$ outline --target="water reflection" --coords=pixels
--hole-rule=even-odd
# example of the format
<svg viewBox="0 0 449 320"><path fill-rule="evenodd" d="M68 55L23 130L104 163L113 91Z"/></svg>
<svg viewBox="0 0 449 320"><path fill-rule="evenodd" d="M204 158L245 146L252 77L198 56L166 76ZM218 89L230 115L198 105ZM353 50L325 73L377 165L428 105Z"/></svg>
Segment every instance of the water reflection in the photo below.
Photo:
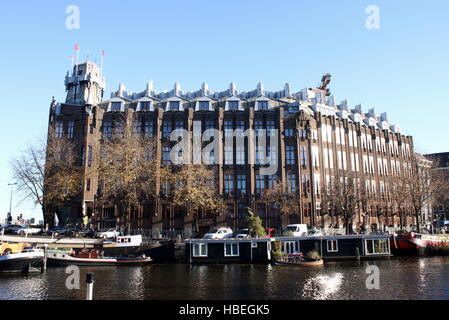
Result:
<svg viewBox="0 0 449 320"><path fill-rule="evenodd" d="M45 273L27 276L0 274L0 299L77 299L81 300L85 298L85 285L84 281L86 272L95 272L94 299L191 299L195 300L284 299L288 300L311 299L449 299L449 286L446 280L449 276L449 258L394 258L396 259L365 262L339 262L326 264L321 268L307 268L291 266L256 265L187 265L181 264L134 267L112 267L80 268L80 290L68 290L65 285L67 275L64 268L51 268ZM380 290L368 290L365 284L367 277L366 266L376 264L380 270Z"/></svg>
<svg viewBox="0 0 449 320"><path fill-rule="evenodd" d="M339 291L344 279L344 275L341 273L336 273L329 275L320 275L307 279L305 283L304 282L302 297L304 299L308 299L323 300L328 299Z"/></svg>

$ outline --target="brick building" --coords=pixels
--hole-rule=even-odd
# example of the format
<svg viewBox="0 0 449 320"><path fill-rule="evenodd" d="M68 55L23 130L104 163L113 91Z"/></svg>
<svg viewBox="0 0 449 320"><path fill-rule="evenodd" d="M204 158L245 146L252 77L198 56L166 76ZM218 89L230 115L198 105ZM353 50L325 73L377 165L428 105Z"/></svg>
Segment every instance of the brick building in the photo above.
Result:
<svg viewBox="0 0 449 320"><path fill-rule="evenodd" d="M128 227L132 232L181 233L188 237L192 230L192 221L183 208L173 206L161 192L161 196L133 211L127 226L118 214L115 206L97 206L96 201L98 178L94 171L95 152L100 149L103 136L108 136L118 127L122 126L123 119L134 122L142 134L154 136L157 142L157 161L163 164L170 163L170 150L176 142L170 141L171 131L182 128L191 134L198 125L201 131L212 128L219 131L219 151L211 154L219 174L217 183L226 203L226 212L221 214L203 212L199 222L200 233L206 231L210 226L225 225L235 228L245 227L246 208L250 206L262 219L266 227L281 228L290 223L305 223L311 226L342 226L339 219L331 215L321 215L320 194L323 186L337 170L353 171L362 179L373 202L358 213L355 225L364 224L367 229L381 229L397 227L399 222L389 197L390 177L412 171L409 158L413 155L413 138L402 134L399 126L389 123L385 112L378 117L372 109L364 113L360 105L350 108L346 100L337 105L326 87L330 76L325 76L320 88L306 88L295 94L287 83L281 91L267 91L260 82L255 90L246 92L238 91L233 82L228 89L220 92L212 91L205 82L199 91L182 91L176 82L172 91L157 92L150 81L143 92L135 93L127 91L123 85L106 100L102 99L105 83L98 66L91 62L86 62L74 67L73 73L66 76L67 97L64 104L53 101L50 113L50 123L60 135L74 139L85 171L84 192L58 211L63 221L80 221L85 214L97 227ZM284 181L288 187L287 191L296 193L301 196L296 214L281 216L276 208L271 208L261 201L260 196L264 189L273 185L276 181ZM267 133L267 146L256 146L246 138L243 146L236 144L231 147L225 145L224 140L228 134L241 135L239 129L252 131L255 136L264 129ZM275 171L266 175L264 163L257 156L258 152L265 153ZM406 219L410 228L415 221L411 215Z"/></svg>

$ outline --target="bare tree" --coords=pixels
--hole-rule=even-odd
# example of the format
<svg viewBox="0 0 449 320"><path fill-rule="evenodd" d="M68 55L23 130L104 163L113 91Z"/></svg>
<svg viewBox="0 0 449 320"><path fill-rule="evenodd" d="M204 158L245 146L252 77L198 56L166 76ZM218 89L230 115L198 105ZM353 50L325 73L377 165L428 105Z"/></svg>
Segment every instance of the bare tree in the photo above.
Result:
<svg viewBox="0 0 449 320"><path fill-rule="evenodd" d="M132 209L137 207L144 201L150 199L156 195L156 186L155 179L157 170L156 151L156 145L154 139L146 136L136 130L135 126L124 120L119 129L114 131L110 137L105 137L98 154L97 168L99 177L99 182L98 199L102 204L112 203L118 206L120 210L120 215L123 225L127 226L130 220L130 214Z"/></svg>
<svg viewBox="0 0 449 320"><path fill-rule="evenodd" d="M43 139L33 145L29 145L18 157L11 160L12 175L17 184L18 191L22 194L22 201L32 200L35 205L40 205L43 212L44 222L53 225L55 212L58 208L64 206L65 202L74 197L80 192L82 183L82 174L78 156L75 151L75 144L69 139L58 136L53 128L49 127L48 134L46 143Z"/></svg>
<svg viewBox="0 0 449 320"><path fill-rule="evenodd" d="M340 171L337 177L332 177L325 189L323 191L323 196L328 205L326 210L332 210L337 217L341 218L347 234L351 234L354 220L362 206L363 203L366 199L366 193L359 178L358 178L356 174L348 171Z"/></svg>
<svg viewBox="0 0 449 320"><path fill-rule="evenodd" d="M279 209L280 224L282 228L282 217L288 215L298 213L299 206L300 202L300 198L298 192L289 192L286 184L282 182L278 182L271 187L264 190L261 196L262 200L271 207Z"/></svg>
<svg viewBox="0 0 449 320"><path fill-rule="evenodd" d="M406 216L409 206L410 208L409 201L409 187L407 181L407 179L400 175L391 178L391 187L390 198L395 207L397 213L399 217L400 225L401 230L404 230Z"/></svg>
<svg viewBox="0 0 449 320"><path fill-rule="evenodd" d="M194 218L194 228L198 232L198 214L202 211L222 212L224 209L224 204L223 199L219 192L216 180L217 173L215 169L203 164L196 164L192 165L186 165L173 167L171 173L165 172L163 179L168 180L172 187L172 191L170 194L173 204L185 208Z"/></svg>

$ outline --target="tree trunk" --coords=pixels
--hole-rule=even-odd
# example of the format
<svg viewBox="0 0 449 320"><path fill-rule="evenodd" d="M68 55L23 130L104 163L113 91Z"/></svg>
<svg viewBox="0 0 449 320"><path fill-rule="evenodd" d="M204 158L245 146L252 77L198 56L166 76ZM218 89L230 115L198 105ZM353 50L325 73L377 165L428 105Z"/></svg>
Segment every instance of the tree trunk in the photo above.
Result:
<svg viewBox="0 0 449 320"><path fill-rule="evenodd" d="M415 210L416 223L417 229L417 233L420 233L420 221L421 209L417 209L419 210Z"/></svg>

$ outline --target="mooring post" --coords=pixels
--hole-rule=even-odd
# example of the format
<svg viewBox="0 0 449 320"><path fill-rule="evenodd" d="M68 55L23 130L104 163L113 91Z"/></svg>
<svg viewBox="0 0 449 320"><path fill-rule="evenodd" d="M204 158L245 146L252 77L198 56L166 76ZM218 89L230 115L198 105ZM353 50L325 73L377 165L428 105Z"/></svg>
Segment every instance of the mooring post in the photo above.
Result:
<svg viewBox="0 0 449 320"><path fill-rule="evenodd" d="M86 300L92 300L93 298L93 293L94 277L94 273L89 272L87 273L86 274L86 281L87 287L86 296Z"/></svg>
<svg viewBox="0 0 449 320"><path fill-rule="evenodd" d="M356 247L355 249L356 255L356 259L359 260L360 260L360 256L359 247Z"/></svg>
<svg viewBox="0 0 449 320"><path fill-rule="evenodd" d="M45 272L47 268L47 264L48 250L48 244L44 244L44 256L42 268L42 272Z"/></svg>

